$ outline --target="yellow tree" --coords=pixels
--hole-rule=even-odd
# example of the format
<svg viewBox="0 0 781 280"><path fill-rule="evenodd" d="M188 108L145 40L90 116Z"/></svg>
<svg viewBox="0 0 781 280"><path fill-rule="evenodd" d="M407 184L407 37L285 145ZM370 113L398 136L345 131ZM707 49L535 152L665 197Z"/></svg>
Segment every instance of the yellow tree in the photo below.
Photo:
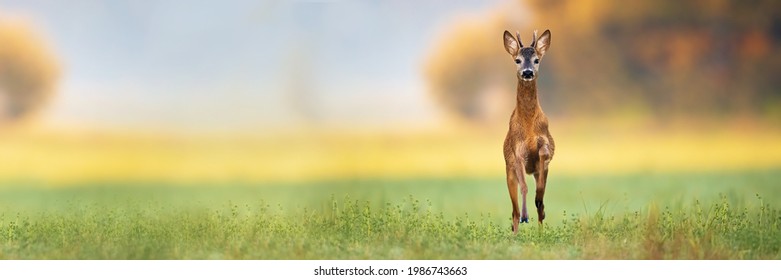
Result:
<svg viewBox="0 0 781 280"><path fill-rule="evenodd" d="M23 23L0 21L0 122L17 121L29 117L40 110L52 96L59 76L59 66L53 54L36 34Z"/></svg>

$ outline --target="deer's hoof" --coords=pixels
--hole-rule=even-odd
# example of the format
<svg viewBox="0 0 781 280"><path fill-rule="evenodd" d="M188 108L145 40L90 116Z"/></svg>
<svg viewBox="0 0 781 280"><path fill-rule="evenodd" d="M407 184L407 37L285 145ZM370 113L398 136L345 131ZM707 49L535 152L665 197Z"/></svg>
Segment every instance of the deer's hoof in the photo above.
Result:
<svg viewBox="0 0 781 280"><path fill-rule="evenodd" d="M528 217L522 217L521 219L521 223L528 223L529 221L528 222Z"/></svg>

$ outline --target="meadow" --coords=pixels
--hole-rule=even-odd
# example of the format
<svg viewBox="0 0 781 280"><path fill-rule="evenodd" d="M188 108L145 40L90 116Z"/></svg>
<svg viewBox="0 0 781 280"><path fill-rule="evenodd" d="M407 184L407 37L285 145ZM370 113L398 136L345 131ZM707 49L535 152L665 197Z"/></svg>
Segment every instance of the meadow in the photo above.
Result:
<svg viewBox="0 0 781 280"><path fill-rule="evenodd" d="M781 250L781 134L777 130L738 124L729 128L664 130L613 122L602 126L574 124L556 129L558 153L552 163L546 196L547 220L539 227L530 196L530 224L522 224L519 235L511 234L510 205L499 149L504 132L469 129L459 132L277 134L273 137L238 135L192 136L188 135L54 132L5 133L0 138L0 259L780 259Z"/></svg>
<svg viewBox="0 0 781 280"><path fill-rule="evenodd" d="M539 226L533 214L531 223L522 225L519 235L510 232L510 208L503 177L336 180L313 182L253 184L232 183L193 185L127 182L78 184L56 189L46 189L29 182L7 183L0 192L0 258L5 259L777 259L781 258L781 213L776 208L781 202L781 169L724 173L632 174L616 176L552 176L546 202L548 216L543 227Z"/></svg>

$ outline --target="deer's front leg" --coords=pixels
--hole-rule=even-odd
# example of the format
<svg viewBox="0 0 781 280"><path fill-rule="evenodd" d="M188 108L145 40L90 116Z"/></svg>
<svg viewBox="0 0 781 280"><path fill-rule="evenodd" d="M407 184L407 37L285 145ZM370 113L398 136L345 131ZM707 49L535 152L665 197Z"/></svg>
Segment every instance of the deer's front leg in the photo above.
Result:
<svg viewBox="0 0 781 280"><path fill-rule="evenodd" d="M508 189L511 200L513 212L512 213L512 229L513 233L517 233L519 225L520 215L518 205L518 184L516 176L517 172L515 167L508 163L506 170L507 183Z"/></svg>
<svg viewBox="0 0 781 280"><path fill-rule="evenodd" d="M520 178L518 179L520 184L521 191L522 197L522 205L521 222L524 223L528 223L528 216L526 200L528 191L528 187L523 172L524 168L520 166L518 173Z"/></svg>
<svg viewBox="0 0 781 280"><path fill-rule="evenodd" d="M521 223L528 223L528 216L526 200L528 191L528 187L525 178L524 173L525 175L524 151L522 147L518 146L516 149L516 166L515 171L516 177L520 185L521 192L522 196L521 200L522 208L521 217L520 219Z"/></svg>
<svg viewBox="0 0 781 280"><path fill-rule="evenodd" d="M543 201L546 187L546 183L548 174L548 163L551 157L548 145L547 144L542 146L539 151L539 160L537 163L537 168L535 173L536 181L536 192L535 203L537 210L539 223L542 223L545 218L544 203Z"/></svg>

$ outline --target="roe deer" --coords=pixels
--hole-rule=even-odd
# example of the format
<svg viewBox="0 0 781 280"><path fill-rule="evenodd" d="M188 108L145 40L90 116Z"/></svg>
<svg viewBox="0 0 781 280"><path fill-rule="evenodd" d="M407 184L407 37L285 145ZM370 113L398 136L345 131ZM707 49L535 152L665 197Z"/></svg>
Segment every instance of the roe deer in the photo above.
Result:
<svg viewBox="0 0 781 280"><path fill-rule="evenodd" d="M528 188L523 174L533 174L536 180L536 191L535 202L539 221L541 225L545 217L544 205L543 201L548 173L548 165L554 154L555 144L548 130L548 121L539 104L537 94L537 74L539 70L539 64L550 45L551 33L547 29L538 39L536 31L529 47L523 47L518 32L515 38L508 30L503 33L504 48L512 57L517 66L517 101L509 123L509 129L504 144L504 155L506 166L506 174L508 187L513 209L512 216L513 220L512 231L517 234L519 222L528 222L526 199ZM522 212L518 206L518 187L519 183L522 196Z"/></svg>

